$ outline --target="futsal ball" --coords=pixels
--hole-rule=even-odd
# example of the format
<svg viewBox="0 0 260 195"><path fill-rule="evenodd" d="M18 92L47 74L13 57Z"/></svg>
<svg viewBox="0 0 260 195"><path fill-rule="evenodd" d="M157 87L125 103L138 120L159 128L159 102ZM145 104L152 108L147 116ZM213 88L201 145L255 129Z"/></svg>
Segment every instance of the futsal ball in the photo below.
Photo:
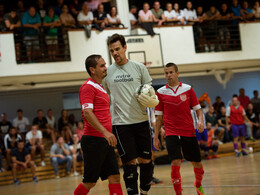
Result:
<svg viewBox="0 0 260 195"><path fill-rule="evenodd" d="M136 93L135 94L137 98L140 94L148 95L146 96L151 96L150 91L151 89L154 90L152 86L148 84L143 84L136 89Z"/></svg>
<svg viewBox="0 0 260 195"><path fill-rule="evenodd" d="M251 147L249 147L248 150L249 153L253 153L253 148Z"/></svg>

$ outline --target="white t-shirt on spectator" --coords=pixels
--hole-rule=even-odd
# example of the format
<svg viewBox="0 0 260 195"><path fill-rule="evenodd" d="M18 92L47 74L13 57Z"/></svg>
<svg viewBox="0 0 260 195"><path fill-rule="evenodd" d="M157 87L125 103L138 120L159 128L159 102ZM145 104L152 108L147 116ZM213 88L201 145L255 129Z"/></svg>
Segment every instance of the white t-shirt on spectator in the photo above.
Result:
<svg viewBox="0 0 260 195"><path fill-rule="evenodd" d="M129 14L129 20L132 21L136 21L137 20L134 14L130 13Z"/></svg>
<svg viewBox="0 0 260 195"><path fill-rule="evenodd" d="M111 14L107 14L107 18L112 22L117 22L117 21L119 18L118 14L117 16L113 18L109 15Z"/></svg>
<svg viewBox="0 0 260 195"><path fill-rule="evenodd" d="M174 10L170 10L172 11L170 12L167 10L164 11L164 16L169 19L173 19L176 15Z"/></svg>
<svg viewBox="0 0 260 195"><path fill-rule="evenodd" d="M184 16L186 20L191 19L197 19L197 15L195 9L191 10L189 10L186 8L182 11L184 12Z"/></svg>
<svg viewBox="0 0 260 195"><path fill-rule="evenodd" d="M153 15L151 10L148 10L146 13L142 10L140 10L138 16L139 14L139 18L141 15L141 18L142 16L145 21L149 20L149 17Z"/></svg>
<svg viewBox="0 0 260 195"><path fill-rule="evenodd" d="M32 132L33 131L29 131L26 135L26 140L27 142L32 139L34 138ZM38 139L42 139L42 132L39 130L37 130L35 138Z"/></svg>
<svg viewBox="0 0 260 195"><path fill-rule="evenodd" d="M55 118L53 115L51 120L47 115L46 117L48 124L52 127L50 128L54 128L55 124Z"/></svg>
<svg viewBox="0 0 260 195"><path fill-rule="evenodd" d="M77 17L77 20L80 21L87 21L92 20L90 21L94 20L93 14L90 10L86 16L81 10Z"/></svg>
<svg viewBox="0 0 260 195"><path fill-rule="evenodd" d="M174 18L181 19L184 17L184 13L183 10L180 10L178 14L175 10L173 10L174 12Z"/></svg>
<svg viewBox="0 0 260 195"><path fill-rule="evenodd" d="M17 116L13 121L13 126L17 128L20 133L23 133L27 131L27 125L29 125L29 121L27 117L23 117L22 120L19 120Z"/></svg>

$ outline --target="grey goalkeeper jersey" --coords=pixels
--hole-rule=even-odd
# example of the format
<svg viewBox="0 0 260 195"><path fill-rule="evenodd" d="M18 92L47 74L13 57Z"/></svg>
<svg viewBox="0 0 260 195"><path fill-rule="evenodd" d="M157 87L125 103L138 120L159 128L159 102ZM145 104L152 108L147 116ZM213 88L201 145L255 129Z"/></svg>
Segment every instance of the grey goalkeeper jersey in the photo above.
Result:
<svg viewBox="0 0 260 195"><path fill-rule="evenodd" d="M119 66L114 63L110 66L109 65L107 72L107 76L103 80L103 86L106 90L110 96L111 106L112 125L120 125L133 124L143 122L149 120L146 112L146 108L140 104L138 102L135 96L135 92L138 87L143 84L151 83L152 79L149 74L147 68L141 63L129 60L125 65Z"/></svg>

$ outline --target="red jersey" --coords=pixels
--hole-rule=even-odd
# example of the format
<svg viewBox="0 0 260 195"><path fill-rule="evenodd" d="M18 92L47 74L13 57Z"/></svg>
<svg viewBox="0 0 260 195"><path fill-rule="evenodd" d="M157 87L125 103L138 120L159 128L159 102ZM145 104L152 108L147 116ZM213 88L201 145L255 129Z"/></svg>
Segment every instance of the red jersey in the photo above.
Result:
<svg viewBox="0 0 260 195"><path fill-rule="evenodd" d="M80 87L79 94L79 98L81 106L82 113L82 117L84 121L84 135L94 136L99 137L104 137L103 134L98 131L92 127L86 119L85 119L83 110L87 108L92 108L95 115L101 124L110 132L112 132L112 127L110 109L110 100L108 95L104 88L99 84L92 79L90 78Z"/></svg>
<svg viewBox="0 0 260 195"><path fill-rule="evenodd" d="M160 103L156 106L155 111L156 115L164 115L164 120L165 132L166 136L175 135L179 136L194 137L196 136L195 130L193 125L193 121L190 110L191 106L195 111L201 108L194 91L190 85L184 84L180 82L176 89L171 88L168 84L157 91L157 95Z"/></svg>
<svg viewBox="0 0 260 195"><path fill-rule="evenodd" d="M230 108L230 114L229 112L230 119L230 123L236 125L243 125L244 123L243 115L245 115L245 112L242 106L240 104L237 108L233 106L229 106L231 107L227 110L228 113Z"/></svg>

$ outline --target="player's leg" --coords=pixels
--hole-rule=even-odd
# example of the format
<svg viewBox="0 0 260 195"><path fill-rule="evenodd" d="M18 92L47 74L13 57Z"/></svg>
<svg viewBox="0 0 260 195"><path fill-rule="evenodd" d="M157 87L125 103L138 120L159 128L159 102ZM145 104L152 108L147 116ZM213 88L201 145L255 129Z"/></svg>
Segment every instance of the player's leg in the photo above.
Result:
<svg viewBox="0 0 260 195"><path fill-rule="evenodd" d="M170 161L171 161L171 177L173 186L176 193L176 195L180 195L182 194L181 179L180 171L181 161L183 157L181 151L181 146L180 137L178 136L167 136L166 139L166 145Z"/></svg>
<svg viewBox="0 0 260 195"><path fill-rule="evenodd" d="M231 125L232 136L233 138L233 143L235 154L238 158L240 156L240 152L238 150L238 145L239 133L239 129L237 125Z"/></svg>
<svg viewBox="0 0 260 195"><path fill-rule="evenodd" d="M117 125L113 126L113 132L117 139L117 149L123 164L123 168L124 172L123 176L128 195L133 195L138 194L138 185L137 181L138 179L138 175L136 161L137 155L138 157L134 136L132 130L132 125Z"/></svg>
<svg viewBox="0 0 260 195"><path fill-rule="evenodd" d="M246 134L246 129L244 125L240 125L239 130L241 144L242 152L243 156L247 155L246 146L245 140Z"/></svg>

